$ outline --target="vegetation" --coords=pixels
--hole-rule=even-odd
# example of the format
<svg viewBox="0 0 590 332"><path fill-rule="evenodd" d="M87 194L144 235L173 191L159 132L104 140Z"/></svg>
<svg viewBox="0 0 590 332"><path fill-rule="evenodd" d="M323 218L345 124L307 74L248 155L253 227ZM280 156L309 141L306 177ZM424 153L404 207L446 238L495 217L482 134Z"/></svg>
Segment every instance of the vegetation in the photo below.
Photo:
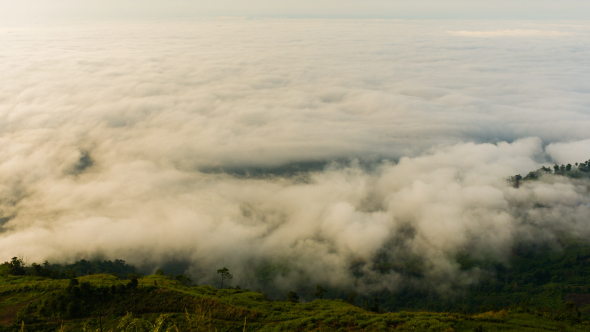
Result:
<svg viewBox="0 0 590 332"><path fill-rule="evenodd" d="M286 296L288 302L299 302L299 298L298 294L292 291L291 291L287 293Z"/></svg>
<svg viewBox="0 0 590 332"><path fill-rule="evenodd" d="M408 331L590 331L588 320L590 297L589 291L590 247L571 244L564 252L547 255L548 251L516 250L511 269L497 267L496 276L467 291L464 296L454 301L408 291L384 297L385 293L369 301L365 299L363 308L355 306L358 296L354 291L347 294L348 301L319 299L303 304L295 292L288 292L286 301L272 301L259 292L233 288L219 289L209 286L188 285L159 271L152 275L129 279L121 279L112 274L92 274L70 279L57 279L36 275L18 258L4 264L0 278L0 331L151 331L383 331L387 330ZM314 288L323 298L327 291L320 286ZM461 261L466 268L475 262ZM389 312L393 301L395 312Z"/></svg>
<svg viewBox="0 0 590 332"><path fill-rule="evenodd" d="M515 187L518 187L522 181L537 180L544 175L552 174L556 175L565 176L571 178L590 178L590 160L580 163L571 164L563 165L559 165L555 164L552 169L544 166L537 170L529 172L526 176L522 177L520 174L510 177L509 180L513 183Z"/></svg>
<svg viewBox="0 0 590 332"><path fill-rule="evenodd" d="M328 291L319 285L317 285L316 288L316 292L314 294L315 297L321 299L323 299L323 295Z"/></svg>
<svg viewBox="0 0 590 332"><path fill-rule="evenodd" d="M536 331L588 331L588 324L581 321L576 306L569 304L558 310L545 311L529 308L526 303L514 308L495 310L474 314L455 313L413 312L378 313L361 309L341 300L317 300L307 303L268 300L262 294L246 290L218 289L209 286L187 287L164 276L149 276L133 281L124 282L111 275L87 275L85 277L69 280L54 280L40 277L22 276L4 276L0 284L1 307L0 314L1 320L0 331L20 331L24 323L24 331L101 331L130 331L302 331L306 330L329 331L383 331L388 330L411 331L496 331L503 330Z"/></svg>
<svg viewBox="0 0 590 332"><path fill-rule="evenodd" d="M225 280L232 279L233 277L233 275L229 273L229 270L225 267L221 268L223 269L219 269L218 268L217 273L221 275L221 288L223 288L223 281Z"/></svg>
<svg viewBox="0 0 590 332"><path fill-rule="evenodd" d="M51 264L46 261L42 264L38 264L34 262L28 267L23 257L13 257L11 260L0 265L0 273L4 272L13 275L25 275L45 277L53 279L70 279L89 274L113 274L119 278L134 277L139 277L139 273L135 267L127 264L122 260L117 260L113 261L107 260L99 260L89 261L83 259L72 264L63 265L57 264Z"/></svg>
<svg viewBox="0 0 590 332"><path fill-rule="evenodd" d="M395 293L384 291L372 295L380 299L379 307L385 311L419 310L459 312L470 314L492 310L507 309L515 310L525 301L530 309L556 310L564 306L566 302L575 302L586 320L590 319L590 248L587 243L561 242L561 251L550 248L535 248L524 246L514 248L509 265L472 260L460 257L458 259L462 269L468 270L476 266L480 269L482 275L478 284L466 289L456 289L453 294L438 294L414 288L402 289ZM371 308L370 297L351 296L344 291L335 296L357 303L357 297L367 303L364 307ZM386 272L393 268L384 263L381 269Z"/></svg>

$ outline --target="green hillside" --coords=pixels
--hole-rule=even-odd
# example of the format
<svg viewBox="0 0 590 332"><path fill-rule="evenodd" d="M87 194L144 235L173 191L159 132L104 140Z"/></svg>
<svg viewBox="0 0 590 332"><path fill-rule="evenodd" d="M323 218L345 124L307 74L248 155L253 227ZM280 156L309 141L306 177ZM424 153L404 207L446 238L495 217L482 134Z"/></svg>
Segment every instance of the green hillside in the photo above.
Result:
<svg viewBox="0 0 590 332"><path fill-rule="evenodd" d="M99 331L102 324L102 331L319 331L383 331L387 330L410 331L590 331L589 323L580 320L577 306L558 303L558 309L541 310L530 308L525 304L516 307L473 314L436 312L399 312L377 313L365 310L340 300L316 300L306 303L268 300L260 293L236 289L218 289L208 286L186 286L165 276L155 275L139 278L137 282L119 279L111 274L81 276L74 281L66 279L51 279L42 277L5 275L0 278L0 331Z"/></svg>

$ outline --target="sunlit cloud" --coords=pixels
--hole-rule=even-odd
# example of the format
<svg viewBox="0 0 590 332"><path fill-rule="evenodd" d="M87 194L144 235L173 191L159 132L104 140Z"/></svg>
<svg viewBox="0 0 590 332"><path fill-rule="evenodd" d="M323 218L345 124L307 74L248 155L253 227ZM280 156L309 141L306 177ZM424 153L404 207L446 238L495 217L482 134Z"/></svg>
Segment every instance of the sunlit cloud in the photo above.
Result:
<svg viewBox="0 0 590 332"><path fill-rule="evenodd" d="M3 85L0 96L0 254L5 260L21 252L32 261L67 261L99 255L153 268L172 258L190 262L189 273L200 276L225 264L243 284L257 284L252 271L262 265L289 266L275 276L276 287L287 287L303 279L343 286L356 285L362 290L391 289L413 281L392 271L384 280L372 262L378 254L402 264L407 257L421 257L427 284L442 290L477 282L479 270L460 271L455 258L460 254L504 262L511 247L520 241L548 241L563 235L578 237L589 235L587 182L550 177L515 188L505 180L509 175L524 174L543 165L587 160L590 120L587 60L590 56L588 29L583 26L520 22L430 22L408 21L241 19L229 18L187 21L116 23L65 23L46 26L6 27L0 33ZM350 272L353 263L364 277ZM322 268L335 272L328 275L317 273ZM477 38L473 36L520 37L516 38Z"/></svg>

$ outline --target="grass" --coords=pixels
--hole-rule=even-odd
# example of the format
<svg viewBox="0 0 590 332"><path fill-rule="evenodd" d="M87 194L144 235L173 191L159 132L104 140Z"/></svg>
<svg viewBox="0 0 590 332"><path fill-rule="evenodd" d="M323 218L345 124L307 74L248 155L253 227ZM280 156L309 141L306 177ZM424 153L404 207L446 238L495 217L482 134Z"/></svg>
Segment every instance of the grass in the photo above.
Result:
<svg viewBox="0 0 590 332"><path fill-rule="evenodd" d="M527 311L522 309L493 311L469 315L456 313L412 312L373 313L339 300L315 300L306 304L267 300L261 293L232 289L217 289L209 286L187 287L164 276L149 276L139 279L138 288L125 293L111 296L102 303L85 298L76 304L85 310L77 316L69 317L62 311L56 310L41 315L41 309L45 303L58 299L65 294L70 280L56 280L33 277L0 276L0 331L21 331L23 320L25 324L24 331L99 331L102 322L103 331L169 331L176 332L215 331L436 331L590 331L590 326L587 322L577 323L565 316L556 320L554 316L538 311ZM78 279L80 283L88 282L94 289L128 284L112 275L88 275ZM548 293L538 301L555 301L555 297Z"/></svg>

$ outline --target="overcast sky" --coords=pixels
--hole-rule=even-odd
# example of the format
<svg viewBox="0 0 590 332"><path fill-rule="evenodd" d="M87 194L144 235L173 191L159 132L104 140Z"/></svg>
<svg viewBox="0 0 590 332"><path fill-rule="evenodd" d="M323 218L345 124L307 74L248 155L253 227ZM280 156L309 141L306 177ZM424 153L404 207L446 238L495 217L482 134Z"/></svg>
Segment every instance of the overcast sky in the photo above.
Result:
<svg viewBox="0 0 590 332"><path fill-rule="evenodd" d="M518 19L585 20L590 19L590 2L585 0L455 0L440 1L436 0L319 0L282 1L272 0L219 0L215 1L187 0L158 1L152 0L108 0L102 1L80 0L5 0L0 2L0 15L6 18L34 18L43 17L76 19L99 18L156 18L179 17L224 16L265 16L288 17L357 18L447 19Z"/></svg>

